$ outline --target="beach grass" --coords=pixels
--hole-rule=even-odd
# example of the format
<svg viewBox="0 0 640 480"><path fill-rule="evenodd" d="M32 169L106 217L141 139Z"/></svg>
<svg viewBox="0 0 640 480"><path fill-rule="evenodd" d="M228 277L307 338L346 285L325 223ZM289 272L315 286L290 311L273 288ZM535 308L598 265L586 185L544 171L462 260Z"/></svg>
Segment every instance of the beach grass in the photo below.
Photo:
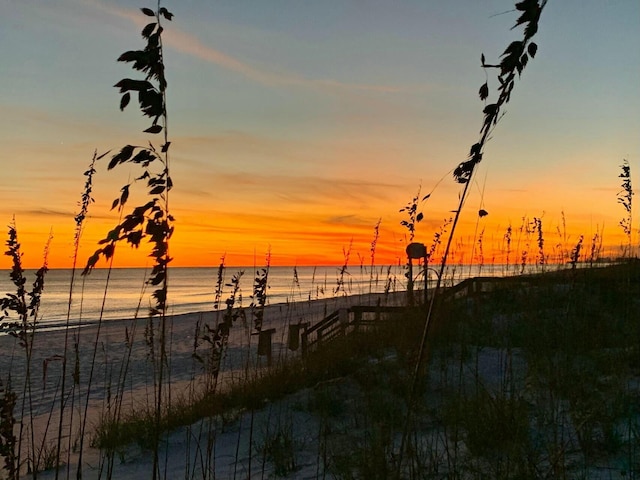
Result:
<svg viewBox="0 0 640 480"><path fill-rule="evenodd" d="M610 267L570 270L504 279L483 279L484 291L444 300L429 345L429 361L419 386L401 478L420 478L440 472L460 479L482 474L497 478L530 477L576 478L582 472L598 472L606 468L637 475L638 386L634 380L640 374L639 327L635 319L640 315L640 272L637 261ZM297 460L317 449L315 469L334 478L393 478L411 390L411 373L417 353L415 338L421 331L424 311L418 308L392 316L367 331L336 339L305 357L288 361L255 378L232 385L168 416L173 418L172 430L194 422L199 418L215 417L219 429L237 427L243 414L270 411L275 430L258 433L252 443L282 478L295 478ZM144 439L148 428L133 420L103 431L103 447L115 448ZM313 416L313 430L293 429L295 411L277 406L290 403L295 398L295 408Z"/></svg>

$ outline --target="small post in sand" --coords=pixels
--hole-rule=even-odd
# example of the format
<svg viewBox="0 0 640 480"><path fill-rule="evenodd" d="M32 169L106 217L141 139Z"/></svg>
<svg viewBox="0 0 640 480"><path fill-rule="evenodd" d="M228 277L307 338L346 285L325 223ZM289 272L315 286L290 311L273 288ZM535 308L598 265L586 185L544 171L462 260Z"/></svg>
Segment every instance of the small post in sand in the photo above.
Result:
<svg viewBox="0 0 640 480"><path fill-rule="evenodd" d="M272 359L272 343L271 339L276 330L275 328L264 330L259 331L257 355L261 356L267 356L267 365L271 367Z"/></svg>

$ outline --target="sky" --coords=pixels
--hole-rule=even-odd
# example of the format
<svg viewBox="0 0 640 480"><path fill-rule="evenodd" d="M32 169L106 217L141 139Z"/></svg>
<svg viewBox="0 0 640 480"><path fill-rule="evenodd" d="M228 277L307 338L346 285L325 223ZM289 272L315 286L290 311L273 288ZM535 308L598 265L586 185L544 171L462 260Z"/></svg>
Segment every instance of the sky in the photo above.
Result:
<svg viewBox="0 0 640 480"><path fill-rule="evenodd" d="M376 263L403 263L409 232L399 224L408 217L400 211L419 191L432 196L419 205L425 219L417 225L415 240L430 245L456 207L461 190L450 174L478 139L483 107L477 92L489 74L490 98L495 98L495 73L481 69L480 54L495 63L510 41L521 39L512 2L501 0L396 0L329 0L318 2L291 0L166 0L162 4L176 16L165 24L164 39L172 180L171 211L176 220L170 248L174 266L216 266L224 255L227 265L262 265L269 251L272 265L330 265L370 263L373 238ZM519 230L535 217L542 219L548 255L571 249L583 234L587 245L596 233L614 250L624 241L619 222L626 213L617 202L622 159L630 161L634 189L640 182L640 3L636 0L549 0L535 38L539 51L524 71L477 171L455 240L459 261L499 262L505 252L503 236L511 225L519 252L532 240ZM26 268L39 267L50 234L48 261L52 268L72 265L74 225L86 170L94 153L157 140L141 132L148 124L133 104L120 113L116 81L137 74L116 59L124 51L144 48L140 30L149 21L138 8L156 6L121 0L0 0L0 166L0 217L7 226L15 219ZM117 212L108 210L122 186L141 173L133 165L106 170L109 155L97 164L92 203L83 233L78 264L82 265L118 220ZM144 248L137 251L123 245L117 248L115 266L145 266L151 263ZM0 268L9 268L10 259L2 255ZM634 218L634 242L638 241L638 223ZM143 197L133 193L130 205ZM479 208L490 214L479 219Z"/></svg>

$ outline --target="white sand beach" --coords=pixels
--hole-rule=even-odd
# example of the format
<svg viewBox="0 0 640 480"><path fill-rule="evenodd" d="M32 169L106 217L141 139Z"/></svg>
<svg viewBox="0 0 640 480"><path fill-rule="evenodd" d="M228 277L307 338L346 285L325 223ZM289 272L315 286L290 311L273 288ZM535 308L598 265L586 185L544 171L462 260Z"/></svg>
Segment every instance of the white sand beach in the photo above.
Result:
<svg viewBox="0 0 640 480"><path fill-rule="evenodd" d="M83 458L83 478L104 478L106 473L101 471L101 452L91 446L94 430L104 412L113 411L119 400L123 413L148 409L154 405L154 374L148 337L145 333L148 319L112 320L75 327L72 321L68 331L62 328L37 330L34 336L30 372L31 382L24 394L31 400L22 405L25 371L25 350L9 335L0 336L0 368L12 374L12 387L19 397L14 412L18 422L24 407L24 440L27 444L33 427L36 454L29 454L42 469L47 455L55 450L59 422L65 341L67 343L67 356L62 443L63 461L67 462L67 450L71 451L68 465L61 467L65 475L75 476L80 440L80 423L87 400L87 386L91 383L88 405ZM312 324L338 309L358 305L399 305L407 299L404 293L343 296L327 299L265 306L263 330L274 329L271 345L273 363L280 364L300 354L300 347L292 351L287 345L289 325ZM168 341L165 393L170 390L173 397L197 390L204 368L192 355L206 348L202 341L196 342L197 332L202 333L204 324L214 327L222 317L222 312L198 312L167 317ZM265 356L258 356L256 335L251 335L253 316L249 308L243 308L230 332L229 342L222 360L218 386L222 388L229 382L237 382L268 364ZM164 443L167 478L182 478L203 462L197 431L205 435L214 419L204 419L197 424L170 434ZM215 478L246 478L247 463L250 456L249 441L239 440L238 430L216 433L215 459L206 460L214 466ZM136 446L122 449L114 463L112 478L151 478L152 455ZM251 478L262 478L265 468L255 468ZM55 478L55 471L46 471L39 473L39 478ZM243 452L236 454L237 444L245 445ZM300 426L311 419L295 419ZM190 439L186 445L185 432ZM201 473L194 478L203 478Z"/></svg>

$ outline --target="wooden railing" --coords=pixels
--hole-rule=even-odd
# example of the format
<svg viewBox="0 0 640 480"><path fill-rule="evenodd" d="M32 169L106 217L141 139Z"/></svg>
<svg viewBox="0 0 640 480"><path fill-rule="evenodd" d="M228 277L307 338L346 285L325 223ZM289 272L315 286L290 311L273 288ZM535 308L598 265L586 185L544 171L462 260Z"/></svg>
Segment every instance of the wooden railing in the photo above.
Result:
<svg viewBox="0 0 640 480"><path fill-rule="evenodd" d="M409 307L403 306L353 306L348 308L342 308L333 312L314 325L301 325L302 328L300 342L303 355L324 343L341 336L347 335L361 328L368 328L387 316L383 314L406 311ZM465 297L473 297L493 291L504 286L509 280L504 278L496 277L476 277L462 281L454 286L443 289L440 294L445 302Z"/></svg>
<svg viewBox="0 0 640 480"><path fill-rule="evenodd" d="M366 328L378 322L383 318L383 314L406 310L406 307L386 306L353 306L349 308L342 308L335 311L314 325L303 329L301 336L301 346L303 355L316 348L321 344L341 336L347 335L361 328Z"/></svg>

